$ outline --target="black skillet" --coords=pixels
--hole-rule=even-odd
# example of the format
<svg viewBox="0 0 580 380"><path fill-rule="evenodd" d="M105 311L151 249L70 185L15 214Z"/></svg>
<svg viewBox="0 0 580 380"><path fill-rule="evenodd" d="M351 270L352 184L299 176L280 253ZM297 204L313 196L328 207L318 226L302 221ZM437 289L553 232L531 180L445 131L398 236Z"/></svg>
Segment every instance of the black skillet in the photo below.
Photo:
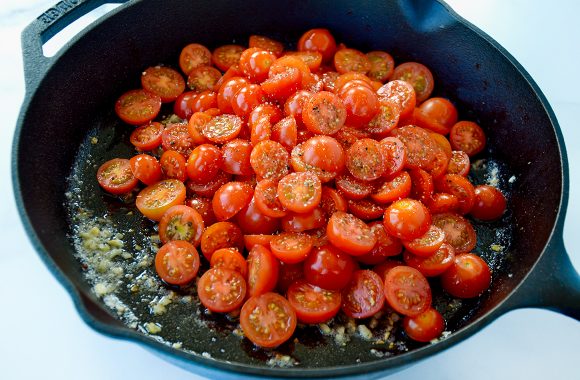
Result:
<svg viewBox="0 0 580 380"><path fill-rule="evenodd" d="M321 377L385 375L440 351L464 339L511 309L532 306L550 308L580 320L580 280L563 248L562 229L568 194L568 169L562 135L550 106L528 74L503 48L438 1L318 1L284 2L256 1L232 2L216 0L209 2L154 0L128 2L85 30L52 59L42 56L42 44L72 21L106 1L67 0L59 3L27 27L22 36L27 90L16 131L13 148L13 178L16 199L25 228L44 262L71 294L82 317L90 326L105 334L139 342L179 365L205 375L238 378L241 374L287 377ZM211 328L198 328L166 338L183 340L189 351L172 348L124 325L93 293L74 254L71 236L71 204L64 195L67 190L79 187L82 204L98 214L108 212L120 227L150 228L141 218L127 216L127 205L106 197L94 183L95 165L117 155L129 155L126 126L118 121L112 111L114 101L124 90L139 87L138 74L146 67L160 63L174 64L182 46L194 41L213 47L234 41L245 41L250 34L263 34L287 41L295 41L303 31L313 27L328 27L340 41L363 50L381 49L391 52L398 62L416 60L431 68L436 78L436 94L455 100L462 118L479 121L488 135L488 147L481 157L489 166L474 173L474 181L489 179L491 167L499 168L499 186L509 194L509 211L499 223L477 225L480 235L477 249L491 264L495 274L491 291L475 301L464 303L457 312L448 314L448 327L453 333L439 343L421 346L410 342L380 358L368 354L371 345L359 339L342 348L312 329L298 333L299 343L283 345L279 351L299 359L300 365L294 368L271 368L265 363L271 353L254 349L246 342L217 327L213 317L172 316L163 323L185 326L200 322ZM500 243L505 249L501 255L489 249L491 243ZM92 146L89 137L97 137L101 143ZM441 294L436 302L450 301Z"/></svg>

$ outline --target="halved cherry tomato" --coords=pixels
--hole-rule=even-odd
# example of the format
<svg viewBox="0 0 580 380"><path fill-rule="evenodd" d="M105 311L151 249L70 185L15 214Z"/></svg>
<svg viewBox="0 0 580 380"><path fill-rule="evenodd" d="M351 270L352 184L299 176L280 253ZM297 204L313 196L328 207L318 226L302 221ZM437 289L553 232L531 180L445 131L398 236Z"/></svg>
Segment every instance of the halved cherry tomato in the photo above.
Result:
<svg viewBox="0 0 580 380"><path fill-rule="evenodd" d="M337 188L346 198L356 200L364 199L365 198L375 191L376 185L374 182L363 181L356 178L349 174L340 175L336 178L335 183Z"/></svg>
<svg viewBox="0 0 580 380"><path fill-rule="evenodd" d="M332 290L339 290L345 287L349 283L353 273L356 268L356 264L351 256L343 252L331 245L325 245L320 247L314 248L307 258L304 262L304 272L305 278L309 283L322 288Z"/></svg>
<svg viewBox="0 0 580 380"><path fill-rule="evenodd" d="M411 177L407 171L402 171L393 178L383 182L371 196L373 200L381 204L385 205L394 201L408 197L411 191L412 185Z"/></svg>
<svg viewBox="0 0 580 380"><path fill-rule="evenodd" d="M239 63L241 71L254 82L258 83L267 79L270 67L276 60L276 56L270 52L256 47L251 47L242 52Z"/></svg>
<svg viewBox="0 0 580 380"><path fill-rule="evenodd" d="M242 255L237 249L231 248L223 248L217 250L213 253L211 258L210 265L213 268L221 268L230 269L236 271L246 278L248 272L247 263L245 259Z"/></svg>
<svg viewBox="0 0 580 380"><path fill-rule="evenodd" d="M233 181L225 184L220 187L213 196L212 205L214 213L219 221L223 221L231 218L249 204L252 198L254 190L249 183Z"/></svg>
<svg viewBox="0 0 580 380"><path fill-rule="evenodd" d="M158 115L161 107L161 98L157 95L142 89L135 90L131 90L121 95L115 104L115 112L125 123L133 125L142 125L148 123Z"/></svg>
<svg viewBox="0 0 580 380"><path fill-rule="evenodd" d="M485 185L480 185L475 187L475 201L473 206L470 211L470 214L475 218L486 221L498 219L502 216L506 209L506 199L502 192L493 186Z"/></svg>
<svg viewBox="0 0 580 380"><path fill-rule="evenodd" d="M233 113L232 101L233 101L235 95L241 87L249 83L246 78L238 77L234 77L223 83L218 91L217 98L217 104L219 109L224 113Z"/></svg>
<svg viewBox="0 0 580 380"><path fill-rule="evenodd" d="M371 181L379 178L384 175L386 170L385 166L384 157L380 143L375 140L366 138L357 141L347 150L346 155L347 156L346 165L349 171L355 178L366 181Z"/></svg>
<svg viewBox="0 0 580 380"><path fill-rule="evenodd" d="M284 49L284 45L280 42L265 36L255 35L251 35L249 38L249 48L257 48L268 51L272 53L277 57L281 56Z"/></svg>
<svg viewBox="0 0 580 380"><path fill-rule="evenodd" d="M433 90L434 86L434 80L431 71L425 66L416 62L407 62L396 66L391 77L392 80L403 80L409 83L413 86L417 97L417 101L420 103L428 98Z"/></svg>
<svg viewBox="0 0 580 380"><path fill-rule="evenodd" d="M162 174L162 170L158 160L154 157L150 155L144 154L139 154L134 156L129 160L132 173L135 177L142 182L147 185L151 185L155 183L161 179Z"/></svg>
<svg viewBox="0 0 580 380"><path fill-rule="evenodd" d="M350 71L359 72L365 74L371 69L371 63L368 57L365 54L355 49L344 48L337 51L334 56L334 64L337 71L342 74Z"/></svg>
<svg viewBox="0 0 580 380"><path fill-rule="evenodd" d="M217 48L213 51L212 56L212 61L216 67L225 72L233 65L238 63L241 55L245 48L239 45L225 45Z"/></svg>
<svg viewBox="0 0 580 380"><path fill-rule="evenodd" d="M196 112L189 118L188 125L188 131L195 145L196 144L203 144L212 143L200 133L204 125L210 121L212 117L209 113L205 112Z"/></svg>
<svg viewBox="0 0 580 380"><path fill-rule="evenodd" d="M196 147L189 156L187 163L187 176L192 180L198 182L210 181L212 179L216 176L220 169L222 158L222 153L218 147L210 144L203 144Z"/></svg>
<svg viewBox="0 0 580 380"><path fill-rule="evenodd" d="M187 178L186 164L186 160L183 155L176 151L172 150L167 150L161 155L160 160L160 164L163 174L166 179L176 179L184 182Z"/></svg>
<svg viewBox="0 0 580 380"><path fill-rule="evenodd" d="M418 315L430 308L432 299L431 290L428 282L424 276L418 271L412 267L400 265L393 268L388 271L385 276L385 284L384 289L385 293L385 297L389 305L397 312L404 315L413 317Z"/></svg>
<svg viewBox="0 0 580 380"><path fill-rule="evenodd" d="M338 72L334 71L327 71L329 72L325 72L322 76L323 88L324 91L334 92L336 89L336 81L340 75Z"/></svg>
<svg viewBox="0 0 580 380"><path fill-rule="evenodd" d="M480 152L485 148L486 142L486 137L481 127L476 123L469 121L458 121L451 129L449 137L451 145L454 150L462 150L470 157L472 157Z"/></svg>
<svg viewBox="0 0 580 380"><path fill-rule="evenodd" d="M293 116L289 116L282 119L273 126L271 132L271 139L278 142L285 147L287 151L291 152L293 148L297 145L298 136L298 132L296 120Z"/></svg>
<svg viewBox="0 0 580 380"><path fill-rule="evenodd" d="M404 240L403 244L407 250L414 254L418 256L425 257L431 256L441 247L445 240L445 232L435 225L431 225L428 231L423 235L419 237L412 240Z"/></svg>
<svg viewBox="0 0 580 380"><path fill-rule="evenodd" d="M104 163L100 166L97 172L97 179L99 184L103 189L112 194L124 194L133 190L138 185L138 180L134 175L131 169L130 159L115 158Z"/></svg>
<svg viewBox="0 0 580 380"><path fill-rule="evenodd" d="M313 240L309 235L302 233L282 233L275 236L270 242L271 252L281 261L285 263L292 264L304 261L312 249L313 245Z"/></svg>
<svg viewBox="0 0 580 380"><path fill-rule="evenodd" d="M339 131L344 124L346 119L346 108L338 96L330 92L322 91L313 95L303 106L302 115L303 122L307 129L316 134L332 135Z"/></svg>
<svg viewBox="0 0 580 380"><path fill-rule="evenodd" d="M435 214L433 217L433 225L434 225L442 229L445 233L445 241L454 247L456 253L466 253L471 251L475 248L477 236L471 223L466 219L459 215L451 213L444 213L442 214Z"/></svg>
<svg viewBox="0 0 580 380"><path fill-rule="evenodd" d="M221 168L226 173L237 175L249 175L253 173L253 170L250 163L250 155L253 147L249 141L240 139L234 139L224 144L221 149L222 153Z"/></svg>
<svg viewBox="0 0 580 380"><path fill-rule="evenodd" d="M136 206L143 215L155 221L160 221L163 215L170 207L184 203L186 196L186 190L185 186L181 181L174 179L166 179L145 188L137 195L136 202Z"/></svg>
<svg viewBox="0 0 580 380"><path fill-rule="evenodd" d="M280 179L288 173L288 153L284 147L280 143L269 140L262 141L255 145L250 156L250 162L251 166L259 178L264 179Z"/></svg>
<svg viewBox="0 0 580 380"><path fill-rule="evenodd" d="M287 52L286 55L293 56L299 58L306 63L311 72L315 72L318 71L322 63L323 58L321 53L312 51L300 51L298 52Z"/></svg>
<svg viewBox="0 0 580 380"><path fill-rule="evenodd" d="M269 78L262 82L260 86L263 92L272 100L283 102L289 97L302 87L302 79L303 81L302 73L299 69L291 67L286 69L284 72L270 75Z"/></svg>
<svg viewBox="0 0 580 380"><path fill-rule="evenodd" d="M209 140L215 143L224 143L232 140L238 136L242 128L243 123L239 116L224 114L215 117L205 124L203 126L200 133Z"/></svg>
<svg viewBox="0 0 580 380"><path fill-rule="evenodd" d="M183 48L180 54L179 59L179 65L181 69L185 75L189 75L190 72L197 67L205 65L210 65L212 56L210 51L204 46L199 44L194 43L188 45Z"/></svg>
<svg viewBox="0 0 580 380"><path fill-rule="evenodd" d="M257 207L261 212L270 217L276 218L280 218L286 215L287 213L284 207L278 198L277 191L278 185L275 180L265 179L258 182L256 185L254 193L254 199Z"/></svg>
<svg viewBox="0 0 580 380"><path fill-rule="evenodd" d="M303 126L302 114L304 105L310 98L313 94L312 92L304 90L299 90L289 97L286 101L284 105L284 112L286 116L294 116L296 122L298 126Z"/></svg>
<svg viewBox="0 0 580 380"><path fill-rule="evenodd" d="M180 94L175 101L173 107L173 112L178 116L183 119L188 119L192 116L194 112L192 107L192 103L197 94L192 91L187 91Z"/></svg>
<svg viewBox="0 0 580 380"><path fill-rule="evenodd" d="M458 115L457 110L453 104L447 99L438 97L434 97L424 101L416 111L415 120L418 126L443 134L449 133L450 129L457 121Z"/></svg>
<svg viewBox="0 0 580 380"><path fill-rule="evenodd" d="M349 254L356 256L362 255L371 251L377 242L377 238L368 226L363 221L351 214L338 211L334 213L329 220L327 227L327 235L330 242L336 247Z"/></svg>
<svg viewBox="0 0 580 380"><path fill-rule="evenodd" d="M194 195L186 200L185 204L190 207L197 211L202 217L205 227L213 224L217 221L212 207L211 198L196 196L198 195Z"/></svg>
<svg viewBox="0 0 580 380"><path fill-rule="evenodd" d="M188 242L195 246L199 245L201 240L201 236L205 226L202 216L197 211L190 207L185 205L176 205L169 208L163 215L159 223L159 237L162 243L166 243L170 241L177 240L187 241Z"/></svg>
<svg viewBox="0 0 580 380"><path fill-rule="evenodd" d="M287 209L295 212L304 213L311 211L320 203L322 189L320 180L313 172L295 172L287 175L279 181L277 191L278 198L281 204Z"/></svg>
<svg viewBox="0 0 580 380"><path fill-rule="evenodd" d="M222 76L221 72L215 68L210 66L200 66L195 68L189 73L187 81L187 85L189 89L195 92L200 92L209 90L213 90L215 86L218 81Z"/></svg>
<svg viewBox="0 0 580 380"><path fill-rule="evenodd" d="M343 311L347 316L358 319L371 317L379 311L384 306L385 296L384 283L382 278L376 273L370 270L356 270L353 275L347 287L342 290L342 303L341 307Z"/></svg>
<svg viewBox="0 0 580 380"><path fill-rule="evenodd" d="M164 127L161 123L155 122L150 123L146 124L139 127L132 132L130 138L130 142L138 149L145 151L149 151L154 149L160 146L163 138L161 138Z"/></svg>
<svg viewBox="0 0 580 380"><path fill-rule="evenodd" d="M245 247L248 252L256 245L258 245L269 246L270 242L275 236L276 235L262 234L248 234L244 235L244 241Z"/></svg>
<svg viewBox="0 0 580 380"><path fill-rule="evenodd" d="M392 80L387 83L377 90L377 94L380 100L382 98L390 99L398 105L400 110L400 120L399 124L404 126L403 120L412 115L417 101L415 92L412 85L402 80Z"/></svg>
<svg viewBox="0 0 580 380"><path fill-rule="evenodd" d="M221 248L235 248L242 252L244 245L242 230L235 224L228 222L218 222L207 227L202 234L201 243L201 251L208 261L211 262L211 257L215 251Z"/></svg>
<svg viewBox="0 0 580 380"><path fill-rule="evenodd" d="M406 316L403 320L403 328L406 334L412 339L419 342L424 342L426 343L440 336L445 328L445 321L439 312L432 308L430 308L417 316L411 317Z"/></svg>
<svg viewBox="0 0 580 380"><path fill-rule="evenodd" d="M469 174L470 168L470 161L469 157L465 152L461 151L452 151L452 155L449 161L447 169L447 174L457 174L465 177Z"/></svg>
<svg viewBox="0 0 580 380"><path fill-rule="evenodd" d="M192 150L194 145L194 143L189 133L188 128L188 124L180 123L175 124L168 124L162 133L162 146L165 151L174 150L181 154L185 157L188 157Z"/></svg>
<svg viewBox="0 0 580 380"><path fill-rule="evenodd" d="M193 281L198 272L200 264L200 257L195 247L187 241L172 241L163 245L156 254L155 259L155 268L157 273L162 280L168 284L180 286L186 285Z"/></svg>
<svg viewBox="0 0 580 380"><path fill-rule="evenodd" d="M144 89L159 96L162 102L170 102L175 100L185 89L185 81L179 72L171 68L163 66L154 66L146 69L141 76L141 83Z"/></svg>
<svg viewBox="0 0 580 380"><path fill-rule="evenodd" d="M391 76L393 72L395 66L393 57L389 54L385 52L381 51L373 51L366 54L367 57L371 63L371 67L367 75L373 80L385 83Z"/></svg>
<svg viewBox="0 0 580 380"><path fill-rule="evenodd" d="M453 195L446 193L435 193L432 198L427 205L432 214L445 213L455 213L459 205L458 198Z"/></svg>
<svg viewBox="0 0 580 380"><path fill-rule="evenodd" d="M427 208L420 202L409 198L394 202L386 209L383 222L386 230L388 233L403 240L411 240L419 237L427 232L431 224L431 215Z"/></svg>
<svg viewBox="0 0 580 380"><path fill-rule="evenodd" d="M341 305L341 293L337 291L327 290L310 284L303 280L298 280L291 285L288 289L287 296L288 300L296 312L297 318L301 323L312 324L323 323L334 317L340 309Z"/></svg>
<svg viewBox="0 0 580 380"><path fill-rule="evenodd" d="M442 149L446 156L450 159L452 155L452 149L448 139L443 135L439 133L434 132L430 132L430 135L437 145Z"/></svg>
<svg viewBox="0 0 580 380"><path fill-rule="evenodd" d="M407 160L407 155L405 146L401 140L395 137L386 137L380 141L382 153L383 153L386 169L384 174L386 178L391 178L400 172L406 164Z"/></svg>
<svg viewBox="0 0 580 380"><path fill-rule="evenodd" d="M347 202L344 198L338 191L331 187L323 186L322 189L321 200L319 206L324 212L324 213L328 219L333 213L337 211L341 211L346 212L348 208Z"/></svg>
<svg viewBox="0 0 580 380"><path fill-rule="evenodd" d="M360 200L348 200L348 211L355 216L360 219L364 221L368 221L372 220L377 219L383 216L385 209L385 207L381 205L370 199L364 199Z"/></svg>
<svg viewBox="0 0 580 380"><path fill-rule="evenodd" d="M312 137L307 140L303 143L296 146L292 151L292 158L291 163L294 170L298 172L309 171L315 173L322 182L327 182L331 180L345 168L345 154L343 148L337 140L329 136L320 135Z"/></svg>
<svg viewBox="0 0 580 380"><path fill-rule="evenodd" d="M323 210L319 207L315 207L312 211L304 213L300 213L288 212L286 216L281 219L281 225L283 230L287 232L301 232L305 231L319 228L323 227L326 223L325 215Z"/></svg>
<svg viewBox="0 0 580 380"><path fill-rule="evenodd" d="M266 348L276 347L290 339L296 327L297 322L296 313L288 301L283 297L275 293L265 293L248 299L242 308L240 316L240 323L245 336L256 345Z"/></svg>
<svg viewBox="0 0 580 380"><path fill-rule="evenodd" d="M375 236L376 236L377 242L371 252L364 255L358 256L355 258L360 262L370 265L374 265L379 264L385 261L387 257L396 256L402 252L403 247L401 241L397 238L387 234L381 221L376 221L369 224L369 227Z"/></svg>
<svg viewBox="0 0 580 380"><path fill-rule="evenodd" d="M415 199L419 200L425 204L428 204L434 192L434 186L433 177L428 173L422 169L411 169L409 173L411 180L411 197Z"/></svg>
<svg viewBox="0 0 580 380"><path fill-rule="evenodd" d="M396 129L392 132L393 136L401 140L405 146L406 150L406 166L411 169L420 168L427 171L433 170L437 159L436 154L442 150L432 137L429 132L421 128L413 126L406 126Z"/></svg>
<svg viewBox="0 0 580 380"><path fill-rule="evenodd" d="M457 212L463 215L468 213L472 208L475 202L475 188L468 179L460 175L454 174L447 174L435 182L436 188L438 192L445 192L454 195L458 200L458 205Z"/></svg>
<svg viewBox="0 0 580 380"><path fill-rule="evenodd" d="M252 198L249 204L236 214L235 221L241 229L244 234L272 234L280 229L280 220L276 218L273 218L262 213L256 205L255 198Z"/></svg>
<svg viewBox="0 0 580 380"><path fill-rule="evenodd" d="M326 62L330 61L334 56L336 49L336 43L334 38L330 32L326 29L311 29L303 34L299 40L298 45L298 51L315 51L321 53L323 61Z"/></svg>
<svg viewBox="0 0 580 380"><path fill-rule="evenodd" d="M349 71L338 76L334 83L334 92L340 96L341 92L349 86L352 85L362 85L372 90L372 80L366 75L362 73L353 71Z"/></svg>
<svg viewBox="0 0 580 380"><path fill-rule="evenodd" d="M272 291L275 287L277 282L279 267L279 262L269 249L261 245L255 245L250 251L247 258L248 266L248 294L251 296L255 296Z"/></svg>
<svg viewBox="0 0 580 380"><path fill-rule="evenodd" d="M194 193L199 196L208 197L213 197L215 193L221 186L230 181L231 175L227 174L223 171L219 171L215 178L207 182L203 182L199 183L191 180L187 181L187 188L190 193Z"/></svg>
<svg viewBox="0 0 580 380"><path fill-rule="evenodd" d="M383 98L378 101L378 109L376 115L368 123L365 130L380 138L387 137L394 128L396 128L399 122L400 114L400 109L398 104L392 100L387 98Z"/></svg>
<svg viewBox="0 0 580 380"><path fill-rule="evenodd" d="M455 249L449 243L443 243L437 251L428 257L424 257L413 254L409 251L404 251L403 258L406 264L418 270L426 277L433 277L441 275L444 272L454 263L455 255Z"/></svg>
<svg viewBox="0 0 580 380"><path fill-rule="evenodd" d="M220 267L214 267L205 272L198 281L197 290L200 301L205 307L214 312L225 313L238 309L243 304L247 290L246 282L243 276L237 271Z"/></svg>
<svg viewBox="0 0 580 380"><path fill-rule="evenodd" d="M345 121L349 126L360 127L369 123L377 114L379 110L379 100L374 90L362 85L354 85L348 87L344 86L340 91L340 97L346 109L347 116Z"/></svg>
<svg viewBox="0 0 580 380"><path fill-rule="evenodd" d="M456 256L453 265L441 275L441 282L443 289L454 297L463 298L472 298L480 296L483 292L489 288L491 281L491 272L489 266L483 259L476 255L471 253L463 253Z"/></svg>

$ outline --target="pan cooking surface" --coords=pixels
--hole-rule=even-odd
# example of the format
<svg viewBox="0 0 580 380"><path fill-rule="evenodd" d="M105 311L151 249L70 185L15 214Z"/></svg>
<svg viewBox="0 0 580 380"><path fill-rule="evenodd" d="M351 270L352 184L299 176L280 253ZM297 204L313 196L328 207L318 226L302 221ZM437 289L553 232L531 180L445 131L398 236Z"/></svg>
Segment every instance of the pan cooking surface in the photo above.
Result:
<svg viewBox="0 0 580 380"><path fill-rule="evenodd" d="M103 162L115 157L131 157L135 152L129 141L130 127L118 121L112 110L103 110L101 119L93 125L80 148L67 183L66 204L70 226L70 238L75 247L78 265L96 296L104 303L109 312L129 327L176 349L218 360L243 363L258 366L272 366L328 367L374 361L409 351L422 345L406 339L397 321L401 317L387 309L380 317L356 321L339 316L326 325L299 326L293 339L274 350L259 349L242 336L236 317L209 313L199 303L194 286L181 290L163 285L156 275L153 263L155 252L160 245L154 223L143 217L134 206L134 193L126 199L110 196L100 189L96 180L96 171ZM500 221L489 223L473 222L479 236L476 251L491 265L494 282L501 282L502 277L511 276L511 259L510 240L513 230L508 202L508 211ZM433 305L444 315L447 325L445 336L467 324L479 310L487 295L475 300L462 300L452 299L441 291L436 279L430 281L433 285ZM473 162L470 176L475 184L489 183L498 187L510 198L510 191L517 179L502 162L485 156ZM207 268L202 266L200 274Z"/></svg>

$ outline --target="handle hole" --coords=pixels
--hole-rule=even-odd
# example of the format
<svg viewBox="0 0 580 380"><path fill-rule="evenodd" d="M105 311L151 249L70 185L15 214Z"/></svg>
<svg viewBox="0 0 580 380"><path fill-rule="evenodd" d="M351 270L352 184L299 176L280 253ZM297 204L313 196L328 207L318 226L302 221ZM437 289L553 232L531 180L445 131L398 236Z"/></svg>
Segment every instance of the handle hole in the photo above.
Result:
<svg viewBox="0 0 580 380"><path fill-rule="evenodd" d="M42 49L43 55L48 58L55 56L60 50L64 46L75 36L78 34L89 25L97 20L105 14L111 11L122 4L105 4L98 7L79 18L64 28L44 42Z"/></svg>

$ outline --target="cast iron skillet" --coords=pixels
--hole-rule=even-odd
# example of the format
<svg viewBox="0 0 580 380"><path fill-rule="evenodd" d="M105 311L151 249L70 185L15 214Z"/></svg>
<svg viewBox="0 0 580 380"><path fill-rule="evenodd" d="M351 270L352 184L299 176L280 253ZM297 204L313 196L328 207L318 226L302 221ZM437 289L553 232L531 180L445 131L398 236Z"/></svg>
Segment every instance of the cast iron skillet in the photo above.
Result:
<svg viewBox="0 0 580 380"><path fill-rule="evenodd" d="M181 366L212 376L229 376L221 370L237 373L230 376L253 375L288 377L323 377L384 375L456 344L509 310L522 307L545 307L580 320L580 280L563 248L562 229L568 195L567 163L563 138L554 115L544 96L526 72L501 46L438 1L279 1L249 0L245 2L169 0L129 1L77 36L52 59L42 56L42 44L72 21L107 1L65 0L35 20L22 34L27 92L17 126L13 148L13 179L16 199L25 228L44 262L70 293L83 319L95 329L109 335L139 342ZM364 357L360 364L355 362L367 348L360 342L341 349L329 342L290 345L282 349L302 357L299 368L271 368L265 365L260 352L226 334L216 335L229 346L225 354L211 358L166 346L126 326L97 299L83 275L70 239L71 228L64 193L71 186L66 180L73 170L80 172L88 203L98 211L112 206L93 184L95 168L85 163L88 157L99 163L124 149L127 129L112 114L114 100L125 90L139 86L137 72L157 63L174 63L182 46L194 41L214 47L258 33L294 42L303 31L313 27L327 27L339 40L363 50L381 49L391 52L398 62L414 60L424 63L435 73L437 85L435 93L455 100L463 118L478 121L485 129L490 143L483 157L499 163L501 183L509 188L509 214L496 224L479 227L487 244L486 231L507 230L507 253L494 267L492 290L476 302L470 303L448 322L454 334L435 344L414 347L408 352L380 359ZM201 329L190 334L196 353L211 349L210 339L216 332ZM91 133L109 144L103 148L82 148ZM487 248L480 242L477 249L490 258ZM506 181L513 174L516 181L508 185Z"/></svg>

